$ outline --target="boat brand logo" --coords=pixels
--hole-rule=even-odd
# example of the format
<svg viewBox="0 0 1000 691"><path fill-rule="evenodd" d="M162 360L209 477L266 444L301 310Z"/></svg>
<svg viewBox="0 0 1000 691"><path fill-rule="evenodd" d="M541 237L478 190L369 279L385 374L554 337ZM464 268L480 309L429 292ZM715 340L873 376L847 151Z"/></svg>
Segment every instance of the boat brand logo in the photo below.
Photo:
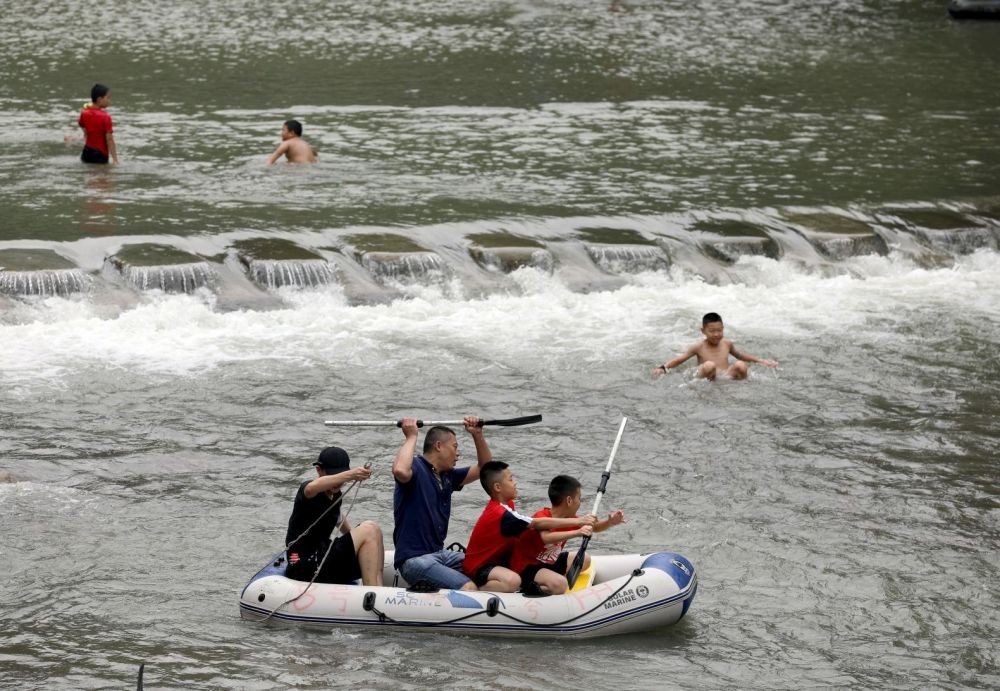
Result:
<svg viewBox="0 0 1000 691"><path fill-rule="evenodd" d="M604 609L611 609L620 605L627 604L636 600L636 592L631 588L620 592L604 603ZM645 597L645 595L641 595L641 597Z"/></svg>
<svg viewBox="0 0 1000 691"><path fill-rule="evenodd" d="M641 598L647 597L649 593L649 589L643 585L641 585L636 588L636 594Z"/></svg>
<svg viewBox="0 0 1000 691"><path fill-rule="evenodd" d="M676 566L686 575L690 577L691 574L689 568L685 564L675 559L671 559L671 563Z"/></svg>
<svg viewBox="0 0 1000 691"><path fill-rule="evenodd" d="M411 607L443 607L449 604L447 599L435 593L429 594L415 594L401 590L394 595L389 595L384 598L384 604Z"/></svg>

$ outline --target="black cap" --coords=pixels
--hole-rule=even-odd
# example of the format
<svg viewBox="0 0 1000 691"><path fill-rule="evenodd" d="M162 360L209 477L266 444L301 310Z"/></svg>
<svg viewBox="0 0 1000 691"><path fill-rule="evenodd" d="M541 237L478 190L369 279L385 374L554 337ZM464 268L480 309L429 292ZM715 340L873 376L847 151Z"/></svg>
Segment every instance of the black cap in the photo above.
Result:
<svg viewBox="0 0 1000 691"><path fill-rule="evenodd" d="M350 460L346 451L338 447L326 447L319 455L318 460L313 464L322 467L327 474L336 474L348 470L350 466Z"/></svg>

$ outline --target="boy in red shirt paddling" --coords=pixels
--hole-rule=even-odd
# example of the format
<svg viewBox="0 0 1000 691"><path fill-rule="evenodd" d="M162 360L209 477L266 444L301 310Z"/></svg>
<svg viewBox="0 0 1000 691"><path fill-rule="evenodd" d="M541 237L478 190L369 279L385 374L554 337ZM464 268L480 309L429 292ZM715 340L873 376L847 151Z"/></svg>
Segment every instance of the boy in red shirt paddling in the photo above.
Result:
<svg viewBox="0 0 1000 691"><path fill-rule="evenodd" d="M81 155L81 160L86 163L107 164L110 157L114 164L119 163L113 133L112 118L105 110L110 103L110 88L100 83L93 85L91 92L92 103L84 107L79 116L78 123L85 133L85 145Z"/></svg>
<svg viewBox="0 0 1000 691"><path fill-rule="evenodd" d="M470 537L463 565L463 571L481 590L497 592L515 592L521 585L521 579L516 572L506 567L512 550L519 536L526 532L549 531L560 529L579 529L589 531L596 519L589 515L582 517L543 517L529 518L517 513L513 502L517 495L517 484L507 464L499 461L492 461L483 465L480 472L480 480L483 487L490 496L490 500L477 522Z"/></svg>
<svg viewBox="0 0 1000 691"><path fill-rule="evenodd" d="M543 529L536 531L524 531L515 545L511 558L510 569L518 573L524 585L522 589L526 593L563 594L568 588L567 574L569 563L569 553L563 550L567 540L577 537L589 536L593 532L601 532L626 520L621 510L609 514L607 518L596 522L591 527ZM582 500L581 483L575 478L565 475L558 475L550 482L548 493L552 505L535 513L533 520L574 520ZM590 566L590 554L585 555L584 570Z"/></svg>

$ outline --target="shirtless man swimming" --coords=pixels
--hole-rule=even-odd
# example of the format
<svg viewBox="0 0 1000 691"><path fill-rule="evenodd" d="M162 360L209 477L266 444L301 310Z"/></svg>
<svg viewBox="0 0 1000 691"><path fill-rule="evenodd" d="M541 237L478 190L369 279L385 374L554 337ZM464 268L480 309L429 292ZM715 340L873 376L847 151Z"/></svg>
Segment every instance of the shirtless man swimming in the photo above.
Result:
<svg viewBox="0 0 1000 691"><path fill-rule="evenodd" d="M778 362L762 359L750 354L737 350L731 341L723 337L724 326L720 316L715 312L704 315L702 330L705 338L689 347L685 352L662 365L651 370L651 374L657 377L678 366L693 356L697 356L699 365L697 371L699 377L714 381L719 374L735 380L747 379L748 370L747 362L760 364L773 368L778 367ZM735 363L729 364L729 355L737 359Z"/></svg>
<svg viewBox="0 0 1000 691"><path fill-rule="evenodd" d="M315 149L302 138L302 124L294 119L283 123L281 134L282 142L267 160L268 165L273 165L283 154L289 163L315 163L318 159Z"/></svg>

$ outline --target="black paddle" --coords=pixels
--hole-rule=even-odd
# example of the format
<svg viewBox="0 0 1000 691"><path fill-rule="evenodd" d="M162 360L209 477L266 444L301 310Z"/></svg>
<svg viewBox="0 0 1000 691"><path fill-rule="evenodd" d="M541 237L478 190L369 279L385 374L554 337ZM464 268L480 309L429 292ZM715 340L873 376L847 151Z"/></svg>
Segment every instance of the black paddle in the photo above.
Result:
<svg viewBox="0 0 1000 691"><path fill-rule="evenodd" d="M489 420L480 420L477 426L501 426L506 427L528 425L542 421L542 414L513 418ZM328 426L402 426L402 420L360 420L356 421L334 420L328 420L323 423ZM417 427L437 425L452 425L456 426L464 424L464 420L436 421L426 421L417 419Z"/></svg>
<svg viewBox="0 0 1000 691"><path fill-rule="evenodd" d="M627 421L627 417L623 417L606 468L602 474L593 509L591 513L596 517L602 497L606 489L607 482L610 477L610 471L622 437ZM568 587L572 589L583 567L585 559L585 553L590 540L590 536L585 536L570 568L567 574Z"/></svg>

